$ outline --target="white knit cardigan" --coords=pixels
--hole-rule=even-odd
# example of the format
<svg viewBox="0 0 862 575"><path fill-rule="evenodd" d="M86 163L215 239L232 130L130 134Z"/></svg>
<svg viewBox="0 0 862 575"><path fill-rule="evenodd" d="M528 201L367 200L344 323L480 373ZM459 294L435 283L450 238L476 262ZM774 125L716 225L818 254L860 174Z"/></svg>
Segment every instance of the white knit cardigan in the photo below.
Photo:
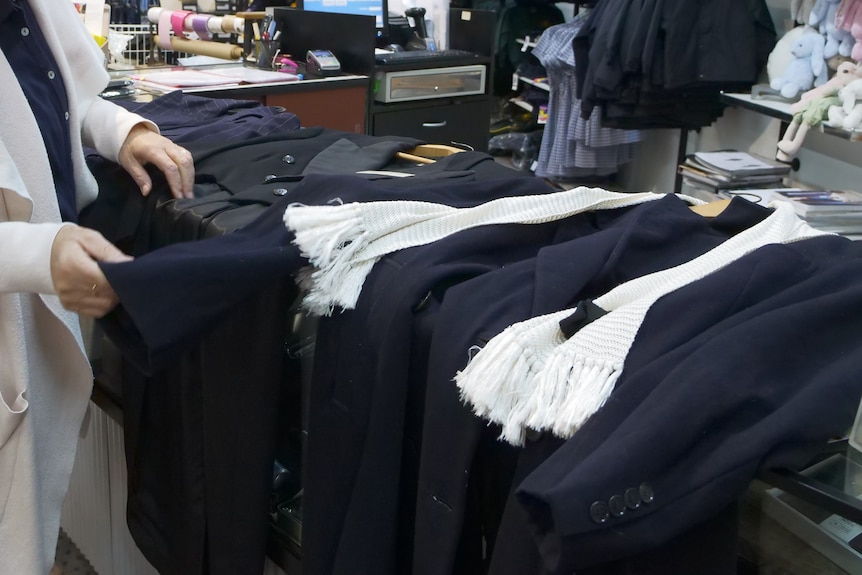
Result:
<svg viewBox="0 0 862 575"><path fill-rule="evenodd" d="M61 506L66 492L80 430L92 383L92 375L83 344L77 316L61 307L50 276L50 256L53 240L61 225L52 175L44 143L31 110L5 56L0 51L0 572L20 575L47 574L52 564L58 532ZM107 158L115 160L129 130L143 119L97 97L108 81L102 57L69 0L29 0L56 60L59 73L66 82L69 104L76 197L79 209L97 196L96 181L86 168L82 143L92 146Z"/></svg>

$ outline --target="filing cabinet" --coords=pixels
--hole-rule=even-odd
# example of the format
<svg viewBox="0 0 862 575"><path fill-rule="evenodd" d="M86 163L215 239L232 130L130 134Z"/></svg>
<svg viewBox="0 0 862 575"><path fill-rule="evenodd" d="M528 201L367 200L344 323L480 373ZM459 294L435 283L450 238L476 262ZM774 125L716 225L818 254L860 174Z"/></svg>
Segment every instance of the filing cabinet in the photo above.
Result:
<svg viewBox="0 0 862 575"><path fill-rule="evenodd" d="M490 99L486 96L474 96L420 101L387 106L376 106L371 121L373 135L396 135L412 137L431 143L466 145L481 151L487 151L490 116Z"/></svg>
<svg viewBox="0 0 862 575"><path fill-rule="evenodd" d="M491 11L461 9L452 7L449 13L449 48L469 52L471 56L433 61L419 60L375 65L372 75L373 79L369 97L368 133L379 136L394 135L413 137L429 143L465 145L479 151L487 151L491 116L491 88L493 81L494 36L496 27L496 13Z"/></svg>

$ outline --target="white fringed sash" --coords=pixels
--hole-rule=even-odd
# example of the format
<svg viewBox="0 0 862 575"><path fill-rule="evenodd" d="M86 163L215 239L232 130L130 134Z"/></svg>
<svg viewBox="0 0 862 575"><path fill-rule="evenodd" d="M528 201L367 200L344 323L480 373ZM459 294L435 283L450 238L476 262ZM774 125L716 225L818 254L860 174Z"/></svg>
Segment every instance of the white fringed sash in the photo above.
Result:
<svg viewBox="0 0 862 575"><path fill-rule="evenodd" d="M585 326L567 340L560 330L559 321L573 313L574 309L529 319L511 326L490 340L455 378L464 401L470 404L477 415L503 425L501 439L516 445L523 445L526 428L551 432L562 438L569 438L605 403L622 371L625 358L649 308L662 296L697 280L766 244L790 242L827 234L814 229L797 217L791 205L785 202L775 202L775 212L758 224L736 235L703 255L676 267L646 275L622 284L593 302L608 313Z"/></svg>
<svg viewBox="0 0 862 575"><path fill-rule="evenodd" d="M336 306L346 309L354 308L365 279L373 266L382 256L402 249L428 244L460 231L484 225L513 223L536 224L559 220L581 212L621 208L659 199L666 195L648 192L636 193L619 193L596 188L578 187L570 190L540 195L501 198L470 208L456 208L446 205L415 201L384 201L321 206L291 205L285 210L284 223L295 235L295 243L314 268L304 279L307 292L303 304L306 310L315 315L329 315ZM701 200L679 196L692 204L704 204Z"/></svg>

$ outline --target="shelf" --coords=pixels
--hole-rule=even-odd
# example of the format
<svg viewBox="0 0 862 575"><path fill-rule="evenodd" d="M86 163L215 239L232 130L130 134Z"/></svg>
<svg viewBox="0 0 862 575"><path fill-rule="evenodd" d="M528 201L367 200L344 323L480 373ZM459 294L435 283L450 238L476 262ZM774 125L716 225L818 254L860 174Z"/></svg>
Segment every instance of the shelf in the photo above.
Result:
<svg viewBox="0 0 862 575"><path fill-rule="evenodd" d="M519 107L531 113L534 109L533 106L529 103L519 98L511 98L509 101Z"/></svg>
<svg viewBox="0 0 862 575"><path fill-rule="evenodd" d="M725 104L750 110L775 118L788 123L792 121L791 104L779 101L760 99L755 100L748 93L726 93L722 92L720 96L721 101ZM820 124L816 129L832 136L851 141L862 141L862 131L849 132L845 130L834 128Z"/></svg>
<svg viewBox="0 0 862 575"><path fill-rule="evenodd" d="M519 81L520 81L548 92L550 92L550 87L547 78L540 78L532 79L524 77L518 76Z"/></svg>
<svg viewBox="0 0 862 575"><path fill-rule="evenodd" d="M513 104L531 113L535 110L535 107L530 103L519 98L510 98L509 101ZM547 124L548 117L547 116L547 105L540 105L538 112L537 125L543 125Z"/></svg>
<svg viewBox="0 0 862 575"><path fill-rule="evenodd" d="M862 524L862 502L859 498L860 484L858 480L859 456L845 440L832 442L806 471L798 472L788 469L766 470L761 473L759 479L784 491L856 523ZM841 464L831 466L824 471L820 464L828 460ZM849 474L851 467L857 475ZM840 467L841 473L833 472Z"/></svg>

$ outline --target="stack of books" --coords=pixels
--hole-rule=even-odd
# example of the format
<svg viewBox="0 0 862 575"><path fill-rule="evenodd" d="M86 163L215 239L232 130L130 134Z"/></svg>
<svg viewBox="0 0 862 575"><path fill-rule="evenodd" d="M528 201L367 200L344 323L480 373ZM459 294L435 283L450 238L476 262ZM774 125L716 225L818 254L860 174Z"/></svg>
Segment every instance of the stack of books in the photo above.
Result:
<svg viewBox="0 0 862 575"><path fill-rule="evenodd" d="M732 150L725 151L699 152L688 156L683 164L678 166L678 172L682 175L684 183L692 187L702 189L716 193L723 190L780 186L784 177L790 173L790 165L759 157L749 153Z"/></svg>
<svg viewBox="0 0 862 575"><path fill-rule="evenodd" d="M797 214L815 228L826 231L849 235L862 234L862 193L850 190L834 190L791 188L751 188L747 189L724 190L719 194L725 197L741 196L756 203L767 205L774 200L785 201L792 204Z"/></svg>

